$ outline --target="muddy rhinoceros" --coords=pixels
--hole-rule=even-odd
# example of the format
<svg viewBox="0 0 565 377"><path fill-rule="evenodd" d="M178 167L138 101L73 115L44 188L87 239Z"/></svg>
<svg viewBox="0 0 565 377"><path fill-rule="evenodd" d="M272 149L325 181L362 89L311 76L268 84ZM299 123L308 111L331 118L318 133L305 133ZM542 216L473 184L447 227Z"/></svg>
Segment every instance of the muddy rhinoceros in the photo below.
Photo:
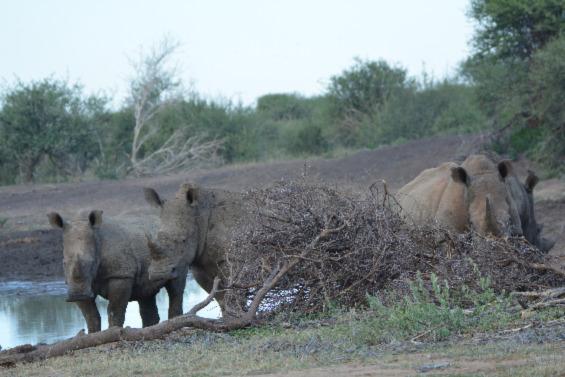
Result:
<svg viewBox="0 0 565 377"><path fill-rule="evenodd" d="M487 155L471 155L460 165L453 162L444 163L437 167L425 170L398 191L397 196L402 209L417 223L425 223L435 219L441 224L459 233L472 229L482 234L525 236L528 241L546 251L551 247L552 243L540 236L541 227L537 223L534 215L532 194L537 178L532 172L523 184L515 176L511 161L502 161L496 164Z"/></svg>
<svg viewBox="0 0 565 377"><path fill-rule="evenodd" d="M172 274L166 279L150 280L148 274L150 255L144 231L125 227L117 223L102 220L102 210L82 211L69 221L65 221L61 215L55 212L47 214L50 224L55 228L63 230L63 262L65 279L67 286L67 301L76 303L86 320L89 333L101 330L100 315L95 302L96 295L100 295L108 300L108 320L110 326L123 326L126 308L129 301L138 301L143 327L149 326L160 322L156 302L156 294L164 286L169 294L169 318L182 314L182 300L186 280L185 276Z"/></svg>
<svg viewBox="0 0 565 377"><path fill-rule="evenodd" d="M174 271L186 271L190 266L194 278L201 287L210 293L216 276L221 279L220 288L226 287L227 275L226 257L234 231L241 225L246 216L242 194L220 190L200 188L191 184L182 184L173 199L164 201L153 188L144 188L145 197L149 204L160 209L160 226L155 240L148 238L148 246L151 252L150 274L152 279L169 279ZM227 307L223 291L216 295L224 316L236 315L243 304L242 297L237 298L239 307Z"/></svg>

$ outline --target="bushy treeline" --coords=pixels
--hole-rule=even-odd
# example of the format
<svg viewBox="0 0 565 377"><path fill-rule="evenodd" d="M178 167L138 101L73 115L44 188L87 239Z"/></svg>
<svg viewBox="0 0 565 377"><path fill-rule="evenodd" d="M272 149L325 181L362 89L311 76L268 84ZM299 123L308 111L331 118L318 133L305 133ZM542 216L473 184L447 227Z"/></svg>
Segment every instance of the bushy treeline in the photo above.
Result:
<svg viewBox="0 0 565 377"><path fill-rule="evenodd" d="M137 81L132 81L132 93L120 108L110 108L110 98L98 95L86 95L80 86L50 77L40 81L18 82L0 92L0 184L36 181L57 181L86 176L116 178L132 174L133 164L160 150L160 164L174 153L186 152L182 145L171 146L171 136L196 137L199 142L222 141L218 153L224 164L319 155L330 156L345 150L375 147L438 134L489 131L497 135L495 146L501 153L525 154L537 160L553 174L563 174L565 150L565 5L561 0L472 0L469 15L477 22L472 55L462 64L460 73L451 78L435 79L425 74L418 78L410 77L405 68L382 61L356 60L352 66L331 78L325 92L312 98L290 93L263 95L251 106L204 98L196 93L176 91L180 86L173 73L158 66L176 46L168 44L163 52L143 60ZM143 123L141 131L134 142L135 128Z"/></svg>
<svg viewBox="0 0 565 377"><path fill-rule="evenodd" d="M245 106L230 102L205 99L192 92L163 106L150 120L158 126L158 132L143 145L141 157L157 149L179 128L189 135L203 135L204 140L222 140L220 156L225 163L231 163L333 154L336 150L366 148L443 132L471 131L482 124L481 114L474 102L471 88L455 80L427 81L418 82L408 77L405 69L389 66L386 62L357 61L353 67L332 78L330 87L323 96L306 97L296 94L269 94L258 98L255 106ZM136 108L127 104L118 109L110 109L108 97L86 95L80 86L52 78L38 81L18 82L4 92L0 114L0 183L5 184L36 181L60 181L75 177L94 176L102 178L117 178L128 174Z"/></svg>

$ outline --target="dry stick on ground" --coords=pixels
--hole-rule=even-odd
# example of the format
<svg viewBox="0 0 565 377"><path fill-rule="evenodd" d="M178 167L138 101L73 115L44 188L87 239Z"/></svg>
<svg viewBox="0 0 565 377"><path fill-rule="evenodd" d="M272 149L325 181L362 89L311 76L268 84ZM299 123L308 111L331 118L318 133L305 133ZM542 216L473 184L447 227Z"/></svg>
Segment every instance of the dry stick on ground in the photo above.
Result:
<svg viewBox="0 0 565 377"><path fill-rule="evenodd" d="M63 355L69 352L101 345L118 341L139 341L159 339L174 331L178 330L184 327L190 327L219 332L232 330L249 326L255 322L258 309L265 296L287 272L302 260L300 257L305 257L322 240L343 228L343 226L335 229L324 229L300 255L289 261L285 261L281 268L280 264L273 268L272 272L255 295L248 311L240 317L226 321L219 319L209 319L195 315L198 311L208 305L213 299L217 291L220 280L216 277L212 290L205 300L197 304L186 314L160 323L156 325L140 329L127 327L125 328L113 327L103 331L86 335L81 332L72 338L49 345L40 345L36 346L24 345L0 353L0 367L11 367L18 363L36 361Z"/></svg>
<svg viewBox="0 0 565 377"><path fill-rule="evenodd" d="M510 257L514 262L526 267L541 271L550 271L556 274L563 276L565 276L565 272L563 269L559 268L543 263L536 263L526 262L517 258L515 255L510 255Z"/></svg>
<svg viewBox="0 0 565 377"><path fill-rule="evenodd" d="M561 297L559 296L565 295L565 287L560 287L558 288L550 289L543 291L538 292L534 291L522 292L512 292L511 294L514 296L521 296L527 298L552 298Z"/></svg>

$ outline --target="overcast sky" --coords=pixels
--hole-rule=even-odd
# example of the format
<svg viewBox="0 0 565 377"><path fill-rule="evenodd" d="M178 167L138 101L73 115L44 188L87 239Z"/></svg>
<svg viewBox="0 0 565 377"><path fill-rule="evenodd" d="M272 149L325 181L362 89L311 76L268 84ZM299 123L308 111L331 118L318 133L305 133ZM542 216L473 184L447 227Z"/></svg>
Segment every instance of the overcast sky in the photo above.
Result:
<svg viewBox="0 0 565 377"><path fill-rule="evenodd" d="M465 15L469 0L200 0L161 0L157 1L123 0L118 1L102 0L81 1L73 0L20 0L16 1L0 1L0 79L6 84L13 83L16 77L26 81L51 75L81 82L89 92L104 90L120 99L124 97L127 78L131 71L128 57L135 57L141 46L148 47L169 34L182 43L182 48L176 56L185 82L193 82L196 90L208 97L220 97L251 104L259 95L276 92L296 92L306 95L322 93L330 77L353 64L354 56L366 59L383 59L406 67L412 75L419 75L424 67L439 78L453 72L457 65L468 53L468 42L472 33L472 25Z"/></svg>

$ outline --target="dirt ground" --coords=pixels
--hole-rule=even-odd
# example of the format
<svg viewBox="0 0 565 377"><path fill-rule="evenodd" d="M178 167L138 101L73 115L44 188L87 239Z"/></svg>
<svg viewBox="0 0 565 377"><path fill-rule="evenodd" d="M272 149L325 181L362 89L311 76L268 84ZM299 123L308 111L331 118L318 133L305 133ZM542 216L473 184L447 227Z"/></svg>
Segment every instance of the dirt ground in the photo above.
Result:
<svg viewBox="0 0 565 377"><path fill-rule="evenodd" d="M405 144L358 152L342 158L334 159L300 160L231 166L208 170L196 170L175 175L114 181L97 181L57 184L27 185L0 187L0 280L49 280L62 278L62 243L60 231L49 229L46 216L47 212L56 211L68 216L80 208L102 209L105 216L117 216L128 221L132 219L154 217L157 212L145 203L141 189L147 186L155 188L164 197L172 196L181 182L192 181L204 186L240 191L267 186L278 180L297 178L305 174L309 180L326 182L344 189L357 191L364 190L372 183L384 179L392 191L396 190L416 176L420 171L448 160L457 160L478 149L482 140L471 136L446 136L415 141ZM538 221L545 224L546 236L559 240L552 253L565 261L565 181L551 180L540 183L536 189L536 208ZM520 161L517 165L521 173L532 166L526 161Z"/></svg>

